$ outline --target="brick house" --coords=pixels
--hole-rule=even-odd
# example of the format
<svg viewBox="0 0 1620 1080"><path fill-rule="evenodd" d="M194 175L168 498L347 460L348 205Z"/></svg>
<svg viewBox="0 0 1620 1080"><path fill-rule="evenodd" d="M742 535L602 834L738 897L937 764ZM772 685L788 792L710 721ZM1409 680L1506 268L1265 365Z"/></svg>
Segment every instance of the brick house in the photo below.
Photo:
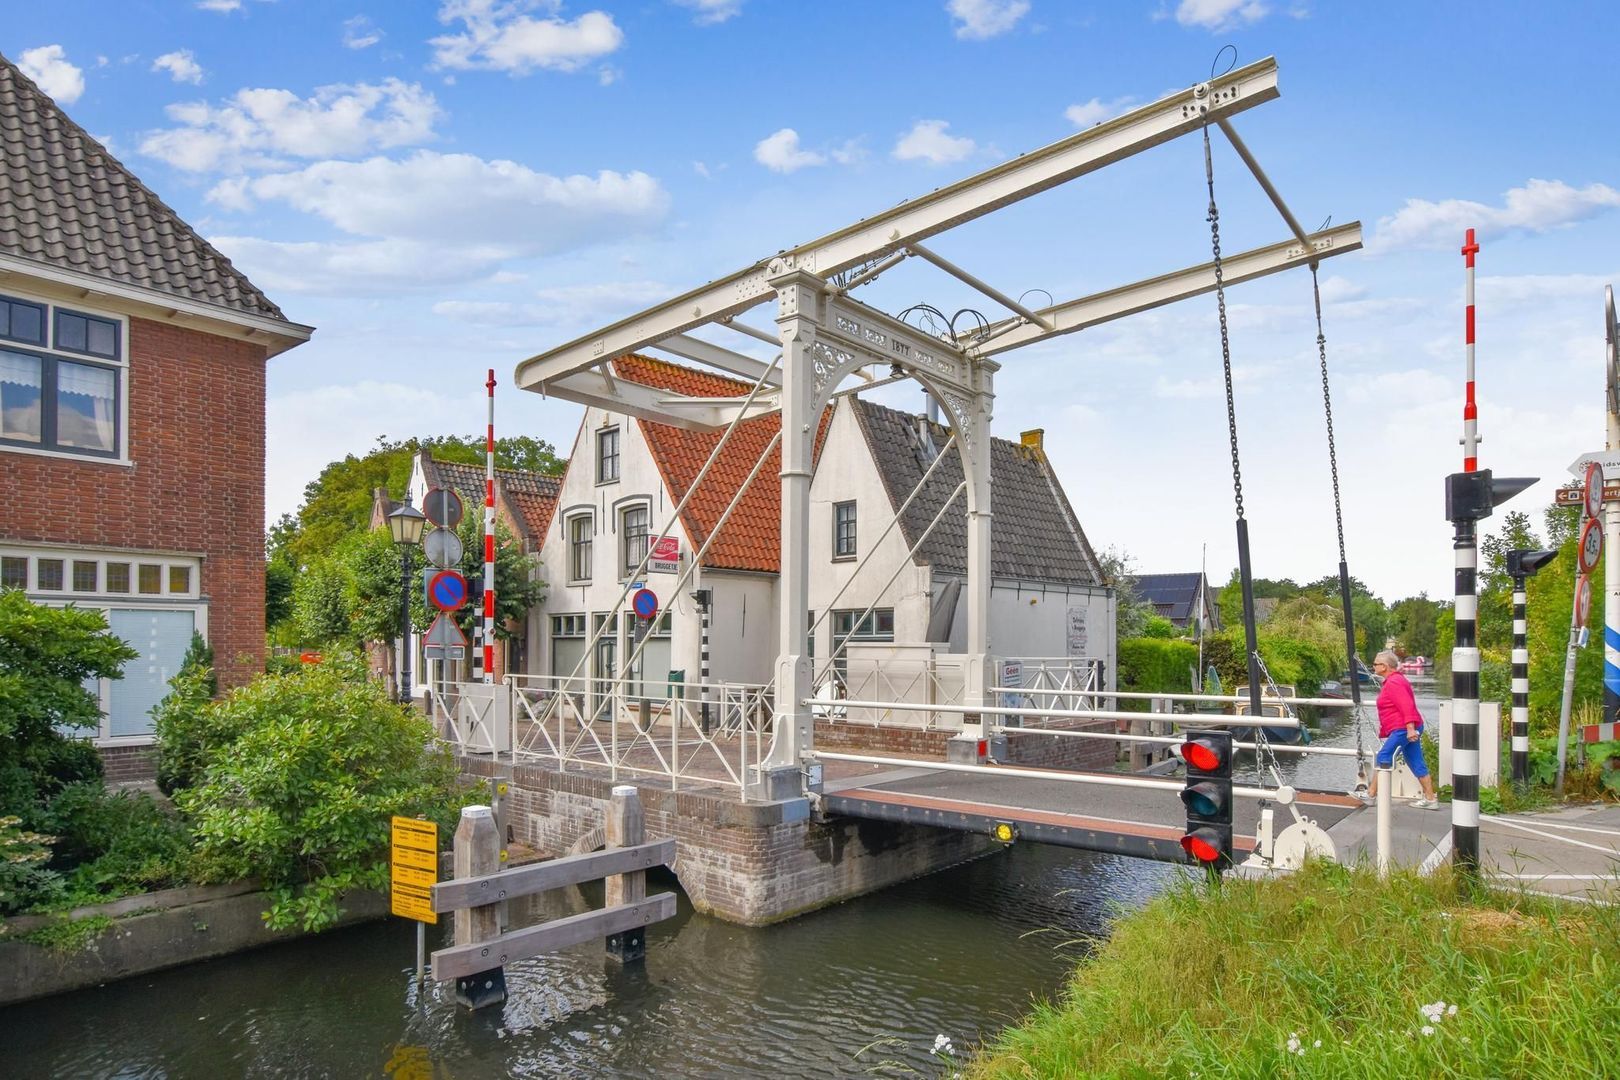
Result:
<svg viewBox="0 0 1620 1080"><path fill-rule="evenodd" d="M141 652L119 679L102 681L103 722L95 737L116 779L151 740L150 710L163 696L195 629L214 647L222 687L241 684L262 670L264 644L265 392L267 359L308 339L313 329L295 323L6 59L0 56L0 488L9 493L0 512L0 587L23 589L35 601L103 608L114 632Z"/></svg>

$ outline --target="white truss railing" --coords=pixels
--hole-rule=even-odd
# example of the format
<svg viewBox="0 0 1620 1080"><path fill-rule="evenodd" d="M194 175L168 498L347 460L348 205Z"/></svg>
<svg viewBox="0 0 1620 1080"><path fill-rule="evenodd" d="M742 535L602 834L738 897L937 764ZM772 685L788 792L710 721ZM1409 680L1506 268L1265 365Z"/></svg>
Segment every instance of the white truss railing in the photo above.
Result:
<svg viewBox="0 0 1620 1080"><path fill-rule="evenodd" d="M1101 708L1108 695L1104 681L1103 660L1091 657L1031 657L1027 658L1003 658L1001 667L1004 674L1012 662L1022 666L1018 686L1001 685L997 690L1003 704L1030 707L1030 714L1024 722L1038 727L1041 720L1040 713L1045 710L1095 710Z"/></svg>
<svg viewBox="0 0 1620 1080"><path fill-rule="evenodd" d="M761 686L729 683L708 683L708 702L700 701L698 687L675 685L676 694L662 699L642 696L643 685L634 679L507 675L502 685L510 730L510 755L513 762L534 761L565 771L603 771L611 779L632 776L666 780L673 791L702 784L737 788L745 800L749 772L770 750L772 709L769 696Z"/></svg>

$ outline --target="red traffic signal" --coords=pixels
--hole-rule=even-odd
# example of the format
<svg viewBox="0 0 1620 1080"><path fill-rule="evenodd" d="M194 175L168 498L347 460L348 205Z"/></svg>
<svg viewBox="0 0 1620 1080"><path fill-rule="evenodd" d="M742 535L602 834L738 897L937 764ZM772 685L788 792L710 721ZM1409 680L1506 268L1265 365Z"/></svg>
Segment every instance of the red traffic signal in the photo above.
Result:
<svg viewBox="0 0 1620 1080"><path fill-rule="evenodd" d="M1223 734L1218 736L1208 734L1188 735L1181 747L1181 756L1191 770L1206 773L1217 773L1229 770L1231 757L1231 737Z"/></svg>
<svg viewBox="0 0 1620 1080"><path fill-rule="evenodd" d="M1186 853L1193 859L1201 864L1211 865L1219 863L1227 854L1229 830L1222 830L1216 827L1205 827L1192 830L1182 837L1180 843Z"/></svg>

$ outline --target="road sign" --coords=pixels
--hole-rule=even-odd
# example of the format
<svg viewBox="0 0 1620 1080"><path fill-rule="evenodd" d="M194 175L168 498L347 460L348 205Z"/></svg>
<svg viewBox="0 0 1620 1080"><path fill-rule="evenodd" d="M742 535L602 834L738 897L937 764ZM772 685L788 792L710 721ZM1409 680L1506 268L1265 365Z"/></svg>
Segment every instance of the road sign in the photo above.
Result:
<svg viewBox="0 0 1620 1080"><path fill-rule="evenodd" d="M468 588L466 580L457 570L440 570L429 580L427 588L427 598L432 605L443 612L453 611L463 606L467 600Z"/></svg>
<svg viewBox="0 0 1620 1080"><path fill-rule="evenodd" d="M423 539L423 547L425 556L432 565L442 568L452 568L460 565L463 555L463 545L457 534L452 530L445 528L435 528L428 531Z"/></svg>
<svg viewBox="0 0 1620 1080"><path fill-rule="evenodd" d="M634 611L640 618L650 620L656 617L658 610L658 598L650 589L642 588L634 594L632 602Z"/></svg>
<svg viewBox="0 0 1620 1080"><path fill-rule="evenodd" d="M1590 613L1592 590L1590 577L1586 574L1582 574L1577 582L1575 594L1575 622L1578 629L1586 626Z"/></svg>
<svg viewBox="0 0 1620 1080"><path fill-rule="evenodd" d="M439 613L422 640L425 646L436 646L450 648L467 648L468 641L465 635L447 613Z"/></svg>
<svg viewBox="0 0 1620 1080"><path fill-rule="evenodd" d="M1595 519L1588 518L1580 533L1578 552L1578 565L1582 574L1589 574L1597 567L1602 555L1604 538L1602 525Z"/></svg>
<svg viewBox="0 0 1620 1080"><path fill-rule="evenodd" d="M466 652L465 648L460 646L448 646L426 645L421 648L425 659L444 661L448 660L459 661L464 659Z"/></svg>
<svg viewBox="0 0 1620 1080"><path fill-rule="evenodd" d="M648 569L654 573L678 573L680 569L680 544L678 536L658 536L651 540Z"/></svg>
<svg viewBox="0 0 1620 1080"><path fill-rule="evenodd" d="M1585 501L1585 492L1579 484L1560 488L1555 491L1555 504L1562 506L1583 506ZM1603 502L1609 502L1620 501L1620 481L1606 482L1603 489Z"/></svg>
<svg viewBox="0 0 1620 1080"><path fill-rule="evenodd" d="M436 924L438 920L431 901L431 890L438 878L438 832L436 823L413 818L394 816L391 821L391 875L390 890L391 910L393 914L423 922Z"/></svg>
<svg viewBox="0 0 1620 1080"><path fill-rule="evenodd" d="M1578 479L1584 479L1588 464L1595 462L1601 465L1604 471L1605 479L1611 481L1620 480L1620 450L1605 450L1585 453L1571 463L1568 469L1569 473Z"/></svg>
<svg viewBox="0 0 1620 1080"><path fill-rule="evenodd" d="M1599 462L1590 462L1586 470L1583 485L1583 504L1585 516L1589 518L1597 517L1602 508L1604 483L1603 468Z"/></svg>
<svg viewBox="0 0 1620 1080"><path fill-rule="evenodd" d="M433 488L428 491L423 504L423 512L430 523L436 526L453 529L462 521L464 510L463 501L457 492L448 488Z"/></svg>

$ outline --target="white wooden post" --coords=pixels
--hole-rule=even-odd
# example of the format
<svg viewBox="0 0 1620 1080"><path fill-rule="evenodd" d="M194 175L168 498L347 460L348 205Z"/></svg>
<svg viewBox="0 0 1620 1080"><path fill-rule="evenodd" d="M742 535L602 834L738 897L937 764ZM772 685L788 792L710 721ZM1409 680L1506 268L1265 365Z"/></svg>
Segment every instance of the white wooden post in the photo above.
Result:
<svg viewBox="0 0 1620 1080"><path fill-rule="evenodd" d="M644 815L637 788L630 784L613 787L605 824L605 842L608 849L636 846L645 842L645 826ZM610 908L621 905L642 903L646 897L645 871L638 870L605 877L605 906ZM640 926L606 937L607 956L624 964L640 962L645 958L645 928Z"/></svg>
<svg viewBox="0 0 1620 1080"><path fill-rule="evenodd" d="M453 841L454 876L458 879L493 874L500 870L500 839L493 810L487 806L464 806ZM459 1003L473 1009L502 1004L507 996L503 969L497 962L488 969L456 978L456 998ZM499 936L499 904L490 903L457 911L454 922L454 941L457 946L494 942Z"/></svg>

